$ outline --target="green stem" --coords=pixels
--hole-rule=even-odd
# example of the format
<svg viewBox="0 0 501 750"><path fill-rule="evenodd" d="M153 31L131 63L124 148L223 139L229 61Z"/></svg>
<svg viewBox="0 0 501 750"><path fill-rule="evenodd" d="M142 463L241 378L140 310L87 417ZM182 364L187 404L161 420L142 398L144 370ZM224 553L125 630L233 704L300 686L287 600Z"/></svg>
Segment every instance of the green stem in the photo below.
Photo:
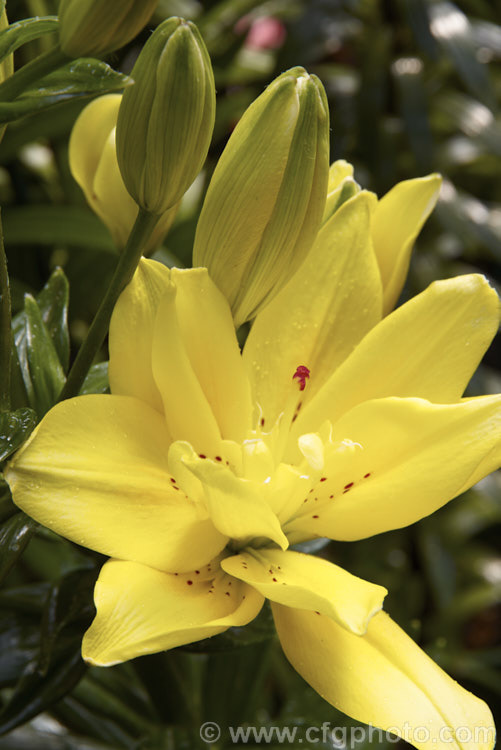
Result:
<svg viewBox="0 0 501 750"><path fill-rule="evenodd" d="M0 101L11 101L28 88L49 73L57 69L68 62L72 59L62 52L58 45L56 47L46 52L29 62L0 84Z"/></svg>
<svg viewBox="0 0 501 750"><path fill-rule="evenodd" d="M95 356L102 345L106 335L115 303L123 289L131 279L142 255L144 247L158 220L158 216L140 208L138 215L109 286L83 343L71 368L65 385L59 397L59 401L78 395Z"/></svg>
<svg viewBox="0 0 501 750"><path fill-rule="evenodd" d="M6 256L3 241L3 234L0 223L0 363L0 411L7 410L10 408L10 388L12 343L11 318L11 303Z"/></svg>

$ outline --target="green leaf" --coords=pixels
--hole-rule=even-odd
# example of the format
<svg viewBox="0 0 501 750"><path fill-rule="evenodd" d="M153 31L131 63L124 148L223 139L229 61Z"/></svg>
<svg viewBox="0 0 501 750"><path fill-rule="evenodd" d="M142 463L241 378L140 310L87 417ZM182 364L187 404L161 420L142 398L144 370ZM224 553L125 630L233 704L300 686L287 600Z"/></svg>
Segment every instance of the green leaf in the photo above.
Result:
<svg viewBox="0 0 501 750"><path fill-rule="evenodd" d="M7 246L40 244L49 246L58 245L78 247L87 247L116 254L116 249L108 231L101 221L88 208L77 206L48 205L34 205L6 208L3 213L5 242Z"/></svg>
<svg viewBox="0 0 501 750"><path fill-rule="evenodd" d="M14 339L24 382L30 404L41 418L57 400L65 381L65 376L54 345L43 319L41 310L36 301L31 295L27 294L25 298L25 304L24 315L16 316L14 323Z"/></svg>
<svg viewBox="0 0 501 750"><path fill-rule="evenodd" d="M35 618L28 613L6 608L3 604L0 614L0 688L16 682L30 663L36 659L39 648L39 627Z"/></svg>
<svg viewBox="0 0 501 750"><path fill-rule="evenodd" d="M13 503L9 487L4 479L0 476L0 523L2 523L13 515L18 512L18 508Z"/></svg>
<svg viewBox="0 0 501 750"><path fill-rule="evenodd" d="M86 666L82 660L79 647L74 646L65 650L60 656L58 660L44 676L33 670L30 665L18 684L12 696L0 715L0 735L5 734L48 708L70 692L85 674Z"/></svg>
<svg viewBox="0 0 501 750"><path fill-rule="evenodd" d="M32 586L24 587L9 597L9 591L0 594L2 612L11 608L34 615L33 626L36 630L38 650L30 659L25 659L24 670L7 704L0 715L0 734L4 734L45 710L69 693L85 673L86 667L81 658L80 652L82 635L95 613L92 603L92 590L98 571L85 569L71 572L50 588L38 589ZM25 602L20 603L18 598L24 594ZM29 643L33 642L30 636Z"/></svg>
<svg viewBox="0 0 501 750"><path fill-rule="evenodd" d="M38 305L42 314L42 318L58 355L62 367L66 372L69 362L69 336L67 319L69 296L69 284L62 268L56 268L37 298Z"/></svg>
<svg viewBox="0 0 501 750"><path fill-rule="evenodd" d="M27 545L39 525L23 513L20 512L13 516L0 527L0 582L3 581Z"/></svg>
<svg viewBox="0 0 501 750"><path fill-rule="evenodd" d="M48 16L25 19L12 24L7 28L0 32L0 62L24 44L47 34L57 32L59 24L57 16Z"/></svg>
<svg viewBox="0 0 501 750"><path fill-rule="evenodd" d="M0 413L0 461L2 461L14 452L27 438L34 428L36 421L36 415L34 411L28 408L22 408L15 411L8 411Z"/></svg>
<svg viewBox="0 0 501 750"><path fill-rule="evenodd" d="M96 393L105 393L109 391L108 366L108 362L101 362L92 366L86 377L79 395L84 395Z"/></svg>
<svg viewBox="0 0 501 750"><path fill-rule="evenodd" d="M57 582L52 585L45 605L42 619L41 644L38 670L44 673L49 667L50 662L63 630L71 623L82 619L86 622L90 620L94 614L93 597L93 591L98 573L98 568L84 570L80 569L71 571Z"/></svg>
<svg viewBox="0 0 501 750"><path fill-rule="evenodd" d="M91 58L80 58L48 75L38 82L36 88L25 92L12 102L0 102L0 124L11 122L26 115L46 109L66 100L84 98L120 90L132 83L132 79L114 70L105 63Z"/></svg>

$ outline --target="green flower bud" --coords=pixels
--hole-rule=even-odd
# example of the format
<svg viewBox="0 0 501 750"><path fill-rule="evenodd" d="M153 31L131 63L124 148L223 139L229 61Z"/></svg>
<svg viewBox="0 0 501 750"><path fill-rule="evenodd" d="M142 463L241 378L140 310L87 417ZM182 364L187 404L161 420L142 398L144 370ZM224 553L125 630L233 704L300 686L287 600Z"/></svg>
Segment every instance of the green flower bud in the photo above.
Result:
<svg viewBox="0 0 501 750"><path fill-rule="evenodd" d="M209 186L197 228L194 251L194 265L205 266L230 303L237 326L256 315L259 309L273 297L301 264L312 244L322 219L327 191L329 167L329 121L327 100L321 82L298 66L280 75L247 110L237 125L219 161Z"/></svg>
<svg viewBox="0 0 501 750"><path fill-rule="evenodd" d="M121 94L109 94L94 99L83 109L76 121L71 133L69 145L69 163L71 172L83 191L89 205L107 226L117 247L123 250L129 236L138 213L138 207L125 188L117 163L115 143L116 122L121 99ZM170 227L176 215L177 206L161 215L144 249L145 254L157 246Z"/></svg>
<svg viewBox="0 0 501 750"><path fill-rule="evenodd" d="M130 194L141 208L154 213L162 213L176 203L192 183L202 167L210 144L215 116L215 86L210 60L203 41L197 29L192 23L176 17L166 20L157 28L144 47L131 73L135 83L125 91L119 113L116 132L118 162L124 182Z"/></svg>
<svg viewBox="0 0 501 750"><path fill-rule="evenodd" d="M60 45L63 51L71 57L90 56L100 56L122 47L136 36L149 20L159 0L61 0L59 10L60 32Z"/></svg>

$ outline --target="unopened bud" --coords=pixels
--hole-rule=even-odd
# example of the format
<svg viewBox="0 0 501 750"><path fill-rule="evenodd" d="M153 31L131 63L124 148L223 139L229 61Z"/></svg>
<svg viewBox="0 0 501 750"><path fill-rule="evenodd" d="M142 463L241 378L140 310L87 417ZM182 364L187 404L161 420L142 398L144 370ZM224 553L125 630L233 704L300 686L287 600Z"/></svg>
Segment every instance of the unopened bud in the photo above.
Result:
<svg viewBox="0 0 501 750"><path fill-rule="evenodd" d="M121 94L109 94L96 99L86 106L77 119L71 134L69 148L69 159L71 172L83 191L90 206L108 228L117 247L122 249L126 243L139 209L125 187L118 166L115 144L115 129L121 98ZM147 251L159 244L175 218L176 206L161 216L145 249Z"/></svg>
<svg viewBox="0 0 501 750"><path fill-rule="evenodd" d="M63 51L71 57L92 56L100 56L124 46L138 34L149 20L159 0L61 0L59 10L60 32L60 44Z"/></svg>
<svg viewBox="0 0 501 750"><path fill-rule="evenodd" d="M122 177L129 192L139 206L152 213L162 213L180 200L199 172L205 160L211 139L215 114L215 89L211 63L202 38L194 25L179 18L169 18L160 25L146 43L131 73L135 83L124 92L117 125L117 154Z"/></svg>
<svg viewBox="0 0 501 750"><path fill-rule="evenodd" d="M197 228L194 251L194 265L206 266L213 279L226 296L231 306L236 326L251 318L277 293L303 261L317 233L323 214L327 190L329 163L329 121L327 100L321 82L298 66L280 75L246 111L234 130L220 159L210 183Z"/></svg>

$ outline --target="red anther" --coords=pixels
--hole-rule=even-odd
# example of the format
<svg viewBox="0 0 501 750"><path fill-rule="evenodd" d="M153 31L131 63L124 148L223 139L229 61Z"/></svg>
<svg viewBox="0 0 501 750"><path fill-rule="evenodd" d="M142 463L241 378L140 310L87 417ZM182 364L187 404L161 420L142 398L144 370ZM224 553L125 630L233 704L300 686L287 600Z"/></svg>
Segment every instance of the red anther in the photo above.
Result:
<svg viewBox="0 0 501 750"><path fill-rule="evenodd" d="M297 366L297 368L293 376L293 381L295 378L298 382L300 391L304 391L306 384L306 380L310 378L310 372L309 368L303 365Z"/></svg>

